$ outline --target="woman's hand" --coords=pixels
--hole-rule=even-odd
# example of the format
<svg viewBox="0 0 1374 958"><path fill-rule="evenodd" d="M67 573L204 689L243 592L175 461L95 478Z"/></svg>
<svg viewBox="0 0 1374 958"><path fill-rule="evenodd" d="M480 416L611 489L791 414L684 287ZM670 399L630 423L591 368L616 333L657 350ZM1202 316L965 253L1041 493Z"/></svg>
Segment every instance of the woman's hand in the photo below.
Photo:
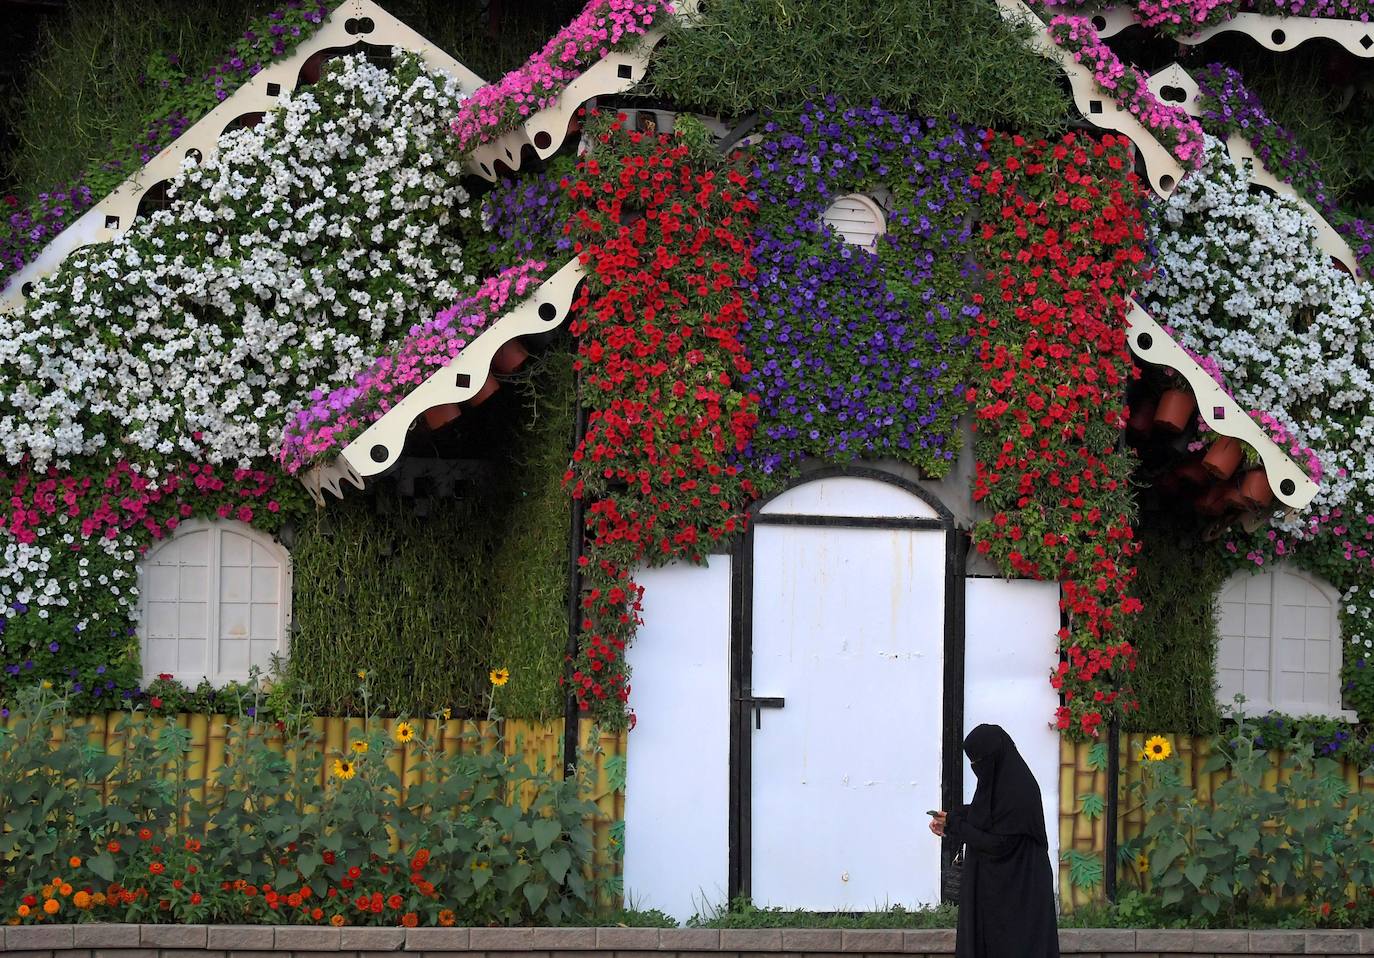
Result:
<svg viewBox="0 0 1374 958"><path fill-rule="evenodd" d="M941 811L932 817L929 826L931 832L938 837L943 837L944 835L947 818L947 812Z"/></svg>

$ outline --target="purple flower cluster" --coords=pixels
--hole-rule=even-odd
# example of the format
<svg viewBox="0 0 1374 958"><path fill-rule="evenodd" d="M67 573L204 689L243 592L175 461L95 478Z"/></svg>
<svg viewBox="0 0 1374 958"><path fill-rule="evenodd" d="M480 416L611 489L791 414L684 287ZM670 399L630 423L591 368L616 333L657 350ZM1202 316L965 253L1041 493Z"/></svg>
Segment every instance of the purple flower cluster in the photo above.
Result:
<svg viewBox="0 0 1374 958"><path fill-rule="evenodd" d="M0 233L0 269L8 282L8 276L26 266L35 251L40 250L70 223L95 202L91 189L82 183L74 186L39 194L36 201L21 209L17 198L9 196L4 197L5 206L10 212Z"/></svg>
<svg viewBox="0 0 1374 958"><path fill-rule="evenodd" d="M758 427L747 455L769 474L808 456L839 462L862 456L892 457L914 463L934 476L945 473L958 448L957 419L970 362L968 332L979 311L972 301L968 177L979 157L978 141L953 123L904 117L879 106L843 109L830 97L802 108L796 133L769 122L758 153L755 197L761 211L756 224L754 307L745 328L745 347L754 368L747 381L760 398ZM886 205L886 228L873 252L848 242L824 221L832 201L853 192L878 195Z"/></svg>
<svg viewBox="0 0 1374 958"><path fill-rule="evenodd" d="M1322 180L1319 166L1291 133L1270 118L1258 97L1246 87L1239 72L1223 64L1213 62L1199 79L1200 103L1204 122L1213 133L1226 137L1234 133L1245 139L1268 170L1300 193L1347 239L1362 270L1367 274L1374 274L1374 224L1347 214L1340 209Z"/></svg>
<svg viewBox="0 0 1374 958"><path fill-rule="evenodd" d="M558 262L567 258L557 254L571 249L571 239L563 233L562 226L572 211L560 183L564 166L560 164L531 176L500 181L484 198L481 209L483 221L498 240L488 243L487 252L503 267L527 259L545 259Z"/></svg>
<svg viewBox="0 0 1374 958"><path fill-rule="evenodd" d="M150 120L140 137L116 146L111 157L97 165L76 185L40 194L36 201L21 209L18 197L6 196L3 200L12 212L0 227L0 290L8 287L12 275L27 266L47 244L85 211L121 182L135 163L146 163L180 135L198 118L273 60L286 55L311 34L329 12L325 0L290 0L281 8L269 14L257 29L248 29L233 50L198 83L183 77L178 69L161 72L148 80L167 92L156 116ZM174 53L167 58L168 67L179 68L179 61Z"/></svg>

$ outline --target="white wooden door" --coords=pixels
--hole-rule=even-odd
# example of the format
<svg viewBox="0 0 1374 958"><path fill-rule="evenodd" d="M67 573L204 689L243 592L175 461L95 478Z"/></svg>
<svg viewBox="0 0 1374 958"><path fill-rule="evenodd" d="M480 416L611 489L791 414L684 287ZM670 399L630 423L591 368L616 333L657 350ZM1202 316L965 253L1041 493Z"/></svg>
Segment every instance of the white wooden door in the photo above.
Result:
<svg viewBox="0 0 1374 958"><path fill-rule="evenodd" d="M941 762L946 533L932 507L905 490L872 480L846 478L817 481L793 490L763 508L754 530L752 601L752 696L784 698L783 708L762 710L750 723L749 886L754 903L810 910L868 910L939 902L940 844L928 831L926 810L941 807ZM864 525L846 525L835 516L856 516ZM820 525L807 518L824 515Z"/></svg>

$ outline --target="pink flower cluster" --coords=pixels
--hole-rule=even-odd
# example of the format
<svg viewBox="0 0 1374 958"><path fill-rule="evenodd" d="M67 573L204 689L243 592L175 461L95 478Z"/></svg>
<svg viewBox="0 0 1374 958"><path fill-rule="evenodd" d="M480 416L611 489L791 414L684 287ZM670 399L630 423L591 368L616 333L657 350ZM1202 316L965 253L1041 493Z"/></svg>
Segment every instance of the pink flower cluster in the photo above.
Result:
<svg viewBox="0 0 1374 958"><path fill-rule="evenodd" d="M1298 465L1303 468L1314 482L1319 483L1324 473L1321 463L1314 451L1302 443L1280 422L1270 414L1262 410L1251 410L1250 417L1261 425L1269 436L1281 449L1285 449Z"/></svg>
<svg viewBox="0 0 1374 958"><path fill-rule="evenodd" d="M1234 0L1137 0L1135 7L1138 21L1145 26L1163 28L1169 33L1188 33L1231 18L1239 4Z"/></svg>
<svg viewBox="0 0 1374 958"><path fill-rule="evenodd" d="M30 544L38 540L37 530L59 511L79 522L80 538L71 543L73 551L81 549L85 540L101 538L114 540L122 533L142 528L155 540L162 538L195 513L212 510L219 516L251 523L259 507L276 514L281 506L272 496L276 478L260 470L236 469L222 476L210 465L191 464L155 480L139 474L128 461L119 461L102 477L65 475L52 466L40 475L26 471L0 476L8 497L8 514L0 512L0 527L21 543Z"/></svg>
<svg viewBox="0 0 1374 958"><path fill-rule="evenodd" d="M464 100L451 126L463 153L491 141L523 122L530 115L551 105L571 81L625 40L643 35L673 12L670 0L591 0L578 16L523 65Z"/></svg>
<svg viewBox="0 0 1374 958"><path fill-rule="evenodd" d="M299 412L288 422L279 458L287 472L293 474L351 441L439 368L454 360L477 335L505 312L512 301L523 299L541 281L546 265L543 261L526 261L486 280L472 295L459 300L426 322L410 327L407 338L395 353L377 358L369 368L357 374L352 384L339 387L326 394L317 389L310 394L312 404Z"/></svg>
<svg viewBox="0 0 1374 958"><path fill-rule="evenodd" d="M1127 67L1102 40L1088 18L1074 15L1057 15L1050 21L1049 32L1052 39L1092 71L1096 83L1121 107L1137 118L1179 162L1193 168L1200 166L1203 154L1203 131L1198 122L1183 109L1163 103L1148 89L1146 75L1134 67Z"/></svg>

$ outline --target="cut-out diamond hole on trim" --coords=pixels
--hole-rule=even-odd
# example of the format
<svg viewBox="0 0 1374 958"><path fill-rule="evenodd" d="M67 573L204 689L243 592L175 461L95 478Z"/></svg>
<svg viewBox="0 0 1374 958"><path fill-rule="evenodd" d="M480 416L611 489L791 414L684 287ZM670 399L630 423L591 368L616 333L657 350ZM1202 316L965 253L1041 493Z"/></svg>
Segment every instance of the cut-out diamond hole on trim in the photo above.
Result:
<svg viewBox="0 0 1374 958"><path fill-rule="evenodd" d="M110 229L118 229L120 225L120 217L116 215L107 215L105 218L105 228Z"/></svg>
<svg viewBox="0 0 1374 958"><path fill-rule="evenodd" d="M1099 100L1092 100L1089 104L1089 112L1092 114L1103 114L1103 102Z"/></svg>
<svg viewBox="0 0 1374 958"><path fill-rule="evenodd" d="M1368 50L1374 45L1374 38L1367 34L1366 33L1358 42L1363 49Z"/></svg>
<svg viewBox="0 0 1374 958"><path fill-rule="evenodd" d="M374 462L381 463L387 460L389 453L387 447L381 444L378 444L371 447L370 456Z"/></svg>
<svg viewBox="0 0 1374 958"><path fill-rule="evenodd" d="M280 95L281 91L281 87L280 83L274 82L268 82L266 89L267 95L275 97Z"/></svg>
<svg viewBox="0 0 1374 958"><path fill-rule="evenodd" d="M547 322L557 319L557 309L554 304L546 302L539 305L538 310L538 314L541 319Z"/></svg>
<svg viewBox="0 0 1374 958"><path fill-rule="evenodd" d="M621 79L633 79L633 68L631 64L619 64L617 67L617 77Z"/></svg>
<svg viewBox="0 0 1374 958"><path fill-rule="evenodd" d="M455 381L456 388L466 388L470 386L471 380L470 374L461 372L456 374Z"/></svg>
<svg viewBox="0 0 1374 958"><path fill-rule="evenodd" d="M1219 420L1225 420L1226 409L1222 406L1214 406L1213 411L1213 418Z"/></svg>

